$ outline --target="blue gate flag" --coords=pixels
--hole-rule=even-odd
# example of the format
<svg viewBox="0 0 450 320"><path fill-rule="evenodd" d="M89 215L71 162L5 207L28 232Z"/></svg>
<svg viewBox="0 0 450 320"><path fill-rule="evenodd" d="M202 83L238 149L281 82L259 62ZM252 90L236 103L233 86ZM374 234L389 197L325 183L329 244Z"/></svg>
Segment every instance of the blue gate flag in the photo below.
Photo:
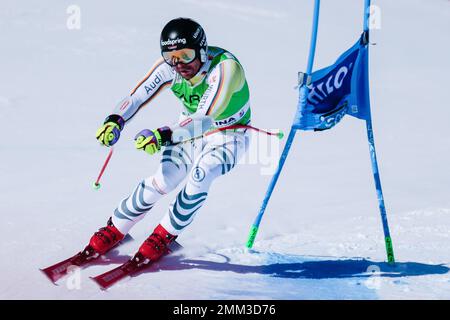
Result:
<svg viewBox="0 0 450 320"><path fill-rule="evenodd" d="M295 128L303 130L313 130L317 131L330 129L335 125L347 114L367 121L370 117L369 82L367 71L368 55L366 36L364 32L358 42L340 56L334 64L330 66L316 71L306 78L306 84L308 91L306 102L303 108L300 100L298 104L298 110L294 124Z"/></svg>

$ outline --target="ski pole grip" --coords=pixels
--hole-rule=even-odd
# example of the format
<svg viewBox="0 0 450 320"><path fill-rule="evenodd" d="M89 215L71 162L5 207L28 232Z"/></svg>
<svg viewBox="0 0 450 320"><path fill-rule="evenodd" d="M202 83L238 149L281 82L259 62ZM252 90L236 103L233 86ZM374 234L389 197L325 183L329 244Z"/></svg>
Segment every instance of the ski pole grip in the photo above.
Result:
<svg viewBox="0 0 450 320"><path fill-rule="evenodd" d="M247 248L251 249L253 245L258 231L258 227L254 225L252 225L249 235L248 240L246 244Z"/></svg>

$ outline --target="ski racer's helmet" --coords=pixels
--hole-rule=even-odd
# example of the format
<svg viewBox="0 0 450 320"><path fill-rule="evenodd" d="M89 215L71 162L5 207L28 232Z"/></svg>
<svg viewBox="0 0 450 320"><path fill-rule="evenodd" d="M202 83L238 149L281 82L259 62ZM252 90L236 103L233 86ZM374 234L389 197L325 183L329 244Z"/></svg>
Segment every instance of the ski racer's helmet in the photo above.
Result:
<svg viewBox="0 0 450 320"><path fill-rule="evenodd" d="M196 22L188 18L177 18L168 22L162 30L160 40L161 53L164 59L168 64L173 66L177 63L190 63L197 57L199 57L201 62L206 62L207 56L207 44L206 35L202 27Z"/></svg>

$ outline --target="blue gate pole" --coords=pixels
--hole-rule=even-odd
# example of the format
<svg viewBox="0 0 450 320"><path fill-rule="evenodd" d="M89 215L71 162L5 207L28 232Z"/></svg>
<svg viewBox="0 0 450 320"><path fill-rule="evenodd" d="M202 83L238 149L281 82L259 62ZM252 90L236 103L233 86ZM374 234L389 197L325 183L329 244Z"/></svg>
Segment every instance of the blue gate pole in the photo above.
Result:
<svg viewBox="0 0 450 320"><path fill-rule="evenodd" d="M295 136L297 129L293 123L291 128L276 171L271 180L259 212L251 228L246 245L248 248L252 248L263 216L265 212L268 203L276 184L282 170ZM320 0L315 0L314 9L314 13L310 46L306 77L310 75L312 71L314 60L316 46L318 23L319 16ZM296 120L301 109L305 106L308 93L308 89L304 81L300 89L300 98L301 108L297 109Z"/></svg>
<svg viewBox="0 0 450 320"><path fill-rule="evenodd" d="M375 185L381 218L384 234L388 263L395 264L395 260L394 255L393 246L388 223L381 183L377 160L376 153L372 123L371 113L369 111L369 116L366 122L366 127L373 173ZM370 0L365 0L364 28L364 30L368 35L369 29L370 3ZM368 63L366 63L366 81L368 81ZM368 55L368 48L367 53Z"/></svg>

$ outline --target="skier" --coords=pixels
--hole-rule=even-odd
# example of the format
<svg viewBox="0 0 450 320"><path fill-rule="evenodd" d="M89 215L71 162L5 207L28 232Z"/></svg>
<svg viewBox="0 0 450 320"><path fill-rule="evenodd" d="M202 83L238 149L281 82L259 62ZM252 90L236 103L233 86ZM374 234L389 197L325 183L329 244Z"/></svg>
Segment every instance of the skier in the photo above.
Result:
<svg viewBox="0 0 450 320"><path fill-rule="evenodd" d="M112 114L108 116L96 133L96 137L101 144L110 147L116 143L127 122L131 120L144 105L153 100L157 94L168 87L181 101L184 107L178 122L152 130L146 129L139 132L135 138L135 147L151 155L155 154L163 149L160 165L155 174L141 181L130 195L121 201L106 225L92 236L88 245L84 250L86 255L97 257L107 252L122 240L132 227L150 211L157 201L177 187L187 177L184 186L169 206L168 211L160 223L140 247L133 260L142 264L159 259L167 250L168 245L193 221L195 215L205 202L212 182L233 169L240 158L247 152L250 139L250 135L245 128L224 130L210 134L214 130L232 125L246 125L250 124L251 112L249 102L249 90L242 66L233 54L221 48L208 46L204 29L196 22L187 18L179 18L169 21L161 32L160 43L162 58L157 61L142 81L117 106Z"/></svg>

